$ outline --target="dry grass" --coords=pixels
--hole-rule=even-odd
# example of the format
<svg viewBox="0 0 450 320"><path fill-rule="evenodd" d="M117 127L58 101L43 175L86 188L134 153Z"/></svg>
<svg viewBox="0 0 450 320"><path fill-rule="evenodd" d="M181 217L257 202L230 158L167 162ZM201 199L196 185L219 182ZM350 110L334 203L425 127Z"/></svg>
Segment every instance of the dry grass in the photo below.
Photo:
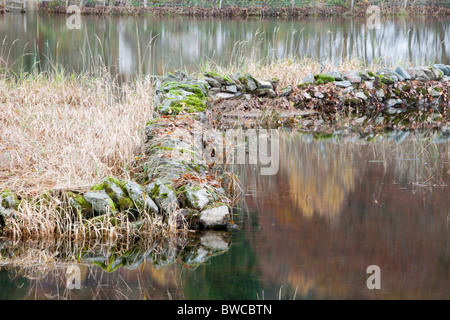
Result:
<svg viewBox="0 0 450 320"><path fill-rule="evenodd" d="M142 144L144 137L142 131L146 122L152 118L152 104L153 92L151 86L144 80L124 84L120 89L121 99L117 99L118 83L105 72L102 77L91 77L84 75L73 77L54 72L55 74L24 75L21 80L14 80L9 77L0 77L0 190L7 188L20 192L39 192L55 188L69 188L91 185L109 175L124 179L129 178L129 168L137 150Z"/></svg>

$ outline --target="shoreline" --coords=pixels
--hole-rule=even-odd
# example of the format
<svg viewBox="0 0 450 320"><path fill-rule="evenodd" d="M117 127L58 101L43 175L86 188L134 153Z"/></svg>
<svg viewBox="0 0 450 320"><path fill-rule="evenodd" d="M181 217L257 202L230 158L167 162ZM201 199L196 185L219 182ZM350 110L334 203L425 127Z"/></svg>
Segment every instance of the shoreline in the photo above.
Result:
<svg viewBox="0 0 450 320"><path fill-rule="evenodd" d="M241 18L260 17L275 18L286 17L295 18L312 16L310 17L363 17L370 15L367 11L369 4L366 3L362 4L356 4L353 9L343 6L309 5L290 7L276 7L255 5L253 6L227 6L222 8L218 8L199 6L158 6L154 7L132 6L85 6L81 8L80 15L111 15L148 16L185 16L201 18ZM407 7L399 6L388 6L380 5L379 12L380 16L450 16L450 7L432 5L426 6L420 6L411 5ZM66 6L56 2L47 1L38 3L37 12L68 15ZM3 4L0 4L0 13L8 13L3 8Z"/></svg>

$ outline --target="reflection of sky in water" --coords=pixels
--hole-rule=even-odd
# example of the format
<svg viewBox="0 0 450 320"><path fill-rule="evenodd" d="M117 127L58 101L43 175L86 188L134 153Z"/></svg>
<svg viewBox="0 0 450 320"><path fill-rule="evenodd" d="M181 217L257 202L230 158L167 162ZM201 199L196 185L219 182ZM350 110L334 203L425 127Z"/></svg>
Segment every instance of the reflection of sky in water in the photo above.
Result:
<svg viewBox="0 0 450 320"><path fill-rule="evenodd" d="M46 60L45 54L63 65L81 69L99 61L99 55L108 65L115 64L122 74L129 76L137 72L140 65L146 73L160 74L170 69L184 68L197 71L200 62L210 61L225 66L231 63L246 63L249 59L278 58L292 56L331 60L337 63L349 57L357 56L370 61L381 59L396 61L417 61L422 64L432 61L450 64L450 19L405 18L392 20L382 20L380 29L368 29L365 20L357 19L304 19L297 21L269 20L202 20L181 18L165 19L158 19L150 17L100 17L82 16L82 30L69 30L66 26L64 16L37 16L31 13L18 18L14 15L5 15L0 17L0 39L8 38L2 46L3 59L8 52L10 61L14 61L28 51L32 51L36 44L39 49L42 62ZM30 67L33 63L32 58L25 58L24 65ZM19 40L10 48L15 39Z"/></svg>

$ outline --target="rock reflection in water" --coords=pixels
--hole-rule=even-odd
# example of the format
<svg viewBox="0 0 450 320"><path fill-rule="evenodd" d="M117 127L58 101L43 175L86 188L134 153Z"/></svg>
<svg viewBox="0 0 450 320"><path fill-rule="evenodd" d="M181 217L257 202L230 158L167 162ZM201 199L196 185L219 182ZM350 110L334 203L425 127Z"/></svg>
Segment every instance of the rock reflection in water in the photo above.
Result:
<svg viewBox="0 0 450 320"><path fill-rule="evenodd" d="M1 275L2 291L5 299L151 299L184 299L183 285L181 279L181 273L183 268L194 269L212 257L228 251L231 233L222 231L199 232L184 239L160 239L147 243L143 241L133 245L119 246L98 245L94 246L55 243L29 242L16 245L2 241L0 253L2 258ZM81 289L69 289L66 282L70 273L68 267L74 265L79 267Z"/></svg>

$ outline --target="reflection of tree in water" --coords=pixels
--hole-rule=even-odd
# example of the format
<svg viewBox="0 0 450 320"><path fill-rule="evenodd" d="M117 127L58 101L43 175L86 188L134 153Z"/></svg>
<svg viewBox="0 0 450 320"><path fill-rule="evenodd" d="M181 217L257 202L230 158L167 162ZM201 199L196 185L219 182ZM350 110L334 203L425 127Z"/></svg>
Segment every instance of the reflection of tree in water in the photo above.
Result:
<svg viewBox="0 0 450 320"><path fill-rule="evenodd" d="M285 150L280 154L295 154L295 157L285 157L282 161L284 160L283 169L277 177L283 181L287 181L289 186L289 195L290 201L294 202L298 210L291 210L285 214L291 216L295 216L299 213L306 217L310 218L314 215L325 217L331 220L335 220L339 218L348 195L353 190L355 174L354 165L351 157L345 148L329 142L305 143L299 143L294 139L287 142L284 146Z"/></svg>
<svg viewBox="0 0 450 320"><path fill-rule="evenodd" d="M290 148L281 164L279 176L264 178L251 174L247 177L251 195L245 198L249 213L259 215L259 226L247 231L262 274L261 287L290 286L291 296L295 288L297 298L415 299L448 298L450 253L448 249L448 230L449 144L420 143L413 139L398 145L394 142L380 142L368 144L352 144L318 141L308 142L301 138L292 137L282 142L282 150ZM382 291L369 291L366 286L366 268L371 264L379 265L382 273ZM322 204L308 203L317 206L309 211L305 204L296 198L297 193L326 190L327 195L335 195L333 200L320 197ZM418 188L416 181L426 181L431 184ZM433 187L433 183L446 181L446 186L439 184ZM421 159L411 163L412 155ZM343 189L333 193L329 188Z"/></svg>

